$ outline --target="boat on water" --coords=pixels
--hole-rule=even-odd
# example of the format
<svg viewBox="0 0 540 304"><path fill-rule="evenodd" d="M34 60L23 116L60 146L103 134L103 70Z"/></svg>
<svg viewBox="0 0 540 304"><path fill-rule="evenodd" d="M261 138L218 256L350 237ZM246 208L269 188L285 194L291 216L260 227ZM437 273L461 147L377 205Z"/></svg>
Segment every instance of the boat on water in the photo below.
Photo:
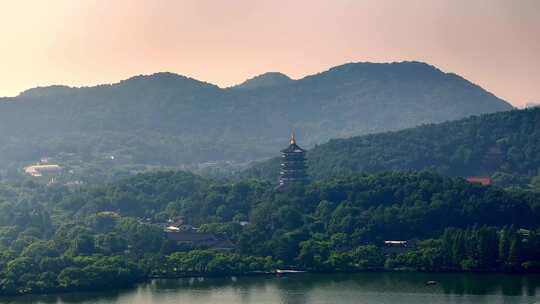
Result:
<svg viewBox="0 0 540 304"><path fill-rule="evenodd" d="M306 271L298 270L280 269L276 269L275 272L278 277L281 277L286 275L293 274L306 273Z"/></svg>

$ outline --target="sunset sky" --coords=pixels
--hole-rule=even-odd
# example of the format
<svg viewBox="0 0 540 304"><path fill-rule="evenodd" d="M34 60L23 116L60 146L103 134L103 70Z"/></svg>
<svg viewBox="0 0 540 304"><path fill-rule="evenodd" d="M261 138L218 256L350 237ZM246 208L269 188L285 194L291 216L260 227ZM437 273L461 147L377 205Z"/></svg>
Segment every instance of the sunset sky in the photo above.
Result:
<svg viewBox="0 0 540 304"><path fill-rule="evenodd" d="M280 71L296 79L343 63L364 61L381 62L416 60L432 64L445 71L459 74L517 106L530 102L540 102L540 0L418 0L396 1L366 0L271 0L267 1L247 0L80 0L18 1L0 0L0 96L12 96L28 88L53 84L80 86L116 82L134 75L168 71L189 76L225 87L239 83L248 78L269 71Z"/></svg>

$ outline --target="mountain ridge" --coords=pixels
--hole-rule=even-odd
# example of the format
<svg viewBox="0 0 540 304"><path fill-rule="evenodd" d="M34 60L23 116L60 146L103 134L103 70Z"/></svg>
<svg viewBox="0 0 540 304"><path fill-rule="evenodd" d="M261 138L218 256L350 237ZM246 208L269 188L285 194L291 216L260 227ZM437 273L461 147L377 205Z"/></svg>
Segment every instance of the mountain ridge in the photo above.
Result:
<svg viewBox="0 0 540 304"><path fill-rule="evenodd" d="M289 77L285 74L278 72L268 72L261 74L246 80L239 84L226 89L255 89L264 87L267 88L279 86L288 84L295 81Z"/></svg>
<svg viewBox="0 0 540 304"><path fill-rule="evenodd" d="M503 100L462 78L451 76L427 64L415 62L390 63L350 63L296 80L290 80L283 74L274 74L282 85L256 87L251 89L221 88L215 85L189 77L167 72L135 76L113 84L76 88L56 86L31 90L17 97L4 98L0 104L0 139L4 144L0 149L2 163L19 167L44 157L53 157L67 153L92 162L114 155L125 164L182 166L188 164L228 161L243 162L270 157L285 144L292 129L296 130L307 148L332 139L406 128L426 123L446 121L477 114L509 110L513 107Z"/></svg>

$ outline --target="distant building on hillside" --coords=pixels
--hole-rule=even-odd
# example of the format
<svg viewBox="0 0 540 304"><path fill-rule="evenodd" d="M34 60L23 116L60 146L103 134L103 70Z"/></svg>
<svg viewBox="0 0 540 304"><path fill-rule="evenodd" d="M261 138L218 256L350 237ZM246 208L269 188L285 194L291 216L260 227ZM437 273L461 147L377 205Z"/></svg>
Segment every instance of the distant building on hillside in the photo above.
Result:
<svg viewBox="0 0 540 304"><path fill-rule="evenodd" d="M471 176L465 178L468 182L473 183L477 183L486 186L486 185L490 185L492 184L492 180L491 177L487 176Z"/></svg>
<svg viewBox="0 0 540 304"><path fill-rule="evenodd" d="M178 226L173 225L167 226L164 230L167 238L178 243L198 247L209 248L226 251L234 249L234 244L229 240L220 238L213 234L204 232L199 232L197 228L187 224L182 225Z"/></svg>
<svg viewBox="0 0 540 304"><path fill-rule="evenodd" d="M294 133L293 133L290 140L290 144L287 148L282 150L282 155L280 176L279 181L278 190L284 190L296 186L305 184L307 182L305 150L297 145Z"/></svg>
<svg viewBox="0 0 540 304"><path fill-rule="evenodd" d="M62 169L59 165L50 164L46 164L48 165L35 165L29 166L24 168L25 173L35 177L39 177L44 175L47 174L52 174L59 173L63 170Z"/></svg>
<svg viewBox="0 0 540 304"><path fill-rule="evenodd" d="M409 241L405 240L386 240L382 249L383 253L388 254L399 254L404 253L413 249L414 249L414 242Z"/></svg>

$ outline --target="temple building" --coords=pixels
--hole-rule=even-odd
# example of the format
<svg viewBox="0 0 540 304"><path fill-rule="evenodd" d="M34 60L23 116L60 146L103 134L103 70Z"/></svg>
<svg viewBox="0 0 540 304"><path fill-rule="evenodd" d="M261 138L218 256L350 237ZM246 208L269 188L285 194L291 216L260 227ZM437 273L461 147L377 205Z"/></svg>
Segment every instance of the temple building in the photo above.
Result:
<svg viewBox="0 0 540 304"><path fill-rule="evenodd" d="M294 133L292 133L290 141L290 145L285 149L281 151L282 153L281 169L278 189L282 190L287 189L294 186L303 185L307 182L305 150L297 145Z"/></svg>

